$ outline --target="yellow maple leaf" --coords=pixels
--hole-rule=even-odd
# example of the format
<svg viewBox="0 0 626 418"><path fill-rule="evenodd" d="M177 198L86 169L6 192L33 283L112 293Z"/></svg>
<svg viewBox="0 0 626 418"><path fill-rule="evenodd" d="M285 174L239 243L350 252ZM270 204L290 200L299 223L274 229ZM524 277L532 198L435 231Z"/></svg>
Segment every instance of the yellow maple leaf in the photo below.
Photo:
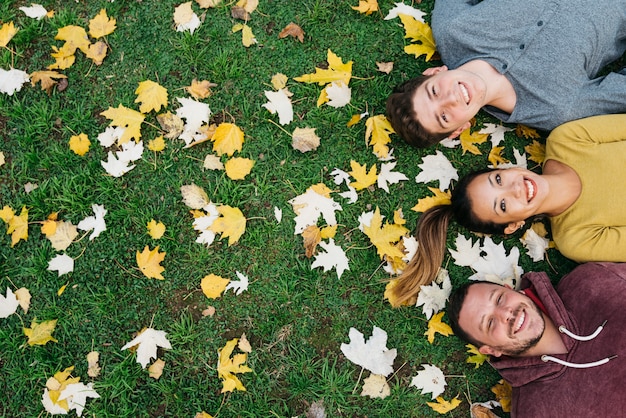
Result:
<svg viewBox="0 0 626 418"><path fill-rule="evenodd" d="M253 33L251 28L247 25L242 23L241 27L242 35L242 43L245 47L249 47L252 45L257 43L257 41Z"/></svg>
<svg viewBox="0 0 626 418"><path fill-rule="evenodd" d="M87 35L85 29L79 26L70 25L58 29L57 34L54 39L66 41L64 47L73 54L77 48L83 52L83 53L87 54L89 49L90 42Z"/></svg>
<svg viewBox="0 0 626 418"><path fill-rule="evenodd" d="M428 323L428 328L424 335L427 335L429 343L434 343L435 334L439 333L444 336L448 336L453 334L451 327L447 324L442 322L441 320L445 312L442 311L432 316Z"/></svg>
<svg viewBox="0 0 626 418"><path fill-rule="evenodd" d="M69 144L70 149L77 155L82 156L86 154L89 150L90 144L91 144L86 134L82 133L78 135L74 135L70 137Z"/></svg>
<svg viewBox="0 0 626 418"><path fill-rule="evenodd" d="M246 219L242 212L238 208L225 205L217 206L218 212L222 215L214 221L210 228L213 232L222 234L222 238L229 237L228 245L230 246L238 241L241 236L245 231L246 223Z"/></svg>
<svg viewBox="0 0 626 418"><path fill-rule="evenodd" d="M217 128L212 138L214 142L213 149L217 154L219 156L225 154L229 156L233 155L235 151L241 151L244 140L244 133L239 127L231 123L221 123Z"/></svg>
<svg viewBox="0 0 626 418"><path fill-rule="evenodd" d="M494 167L497 167L498 164L502 164L510 162L501 155L501 154L504 149L503 145L502 147L492 147L488 157L488 161L491 162Z"/></svg>
<svg viewBox="0 0 626 418"><path fill-rule="evenodd" d="M147 230L149 235L154 239L160 239L163 235L166 229L165 225L161 222L158 222L153 219L147 224Z"/></svg>
<svg viewBox="0 0 626 418"><path fill-rule="evenodd" d="M243 180L250 172L255 163L256 162L247 158L237 157L233 157L227 161L224 165L225 170L226 174L230 179L235 180Z"/></svg>
<svg viewBox="0 0 626 418"><path fill-rule="evenodd" d="M306 191L311 190L325 197L330 198L330 194L333 192L323 183L317 183L317 184L310 186Z"/></svg>
<svg viewBox="0 0 626 418"><path fill-rule="evenodd" d="M139 141L141 137L141 125L143 122L145 117L143 114L132 109L127 108L120 104L117 109L110 107L105 111L101 112L100 114L111 120L110 126L117 126L125 128L124 132L118 141L120 145L125 143L133 138L137 141Z"/></svg>
<svg viewBox="0 0 626 418"><path fill-rule="evenodd" d="M12 218L16 215L12 208L8 206L4 206L0 212L0 219L2 219L7 224L10 220Z"/></svg>
<svg viewBox="0 0 626 418"><path fill-rule="evenodd" d="M352 171L348 172L356 181L349 184L353 187L358 191L366 188L376 183L377 177L377 170L376 165L372 165L368 173L366 165L361 165L357 162L351 159L351 165Z"/></svg>
<svg viewBox="0 0 626 418"><path fill-rule="evenodd" d="M30 74L31 85L34 86L39 82L41 83L41 88L48 93L50 93L52 88L57 82L57 81L53 79L66 78L68 77L64 75L55 71L36 71Z"/></svg>
<svg viewBox="0 0 626 418"><path fill-rule="evenodd" d="M534 138L536 139L541 137L537 131L537 130L524 125L518 124L516 127L515 132L518 137L529 138L527 139Z"/></svg>
<svg viewBox="0 0 626 418"><path fill-rule="evenodd" d="M439 205L447 205L451 204L451 192L449 191L442 192L439 188L431 187L427 187L435 196L429 196L418 200L418 203L410 209L417 212L424 212L432 207Z"/></svg>
<svg viewBox="0 0 626 418"><path fill-rule="evenodd" d="M15 35L19 30L14 26L13 22L3 24L0 28L0 47L6 47L9 42Z"/></svg>
<svg viewBox="0 0 626 418"><path fill-rule="evenodd" d="M356 10L363 14L370 15L374 12L379 10L379 8L377 0L360 0L359 2L359 6L352 6L352 9Z"/></svg>
<svg viewBox="0 0 626 418"><path fill-rule="evenodd" d="M315 252L317 246L322 240L320 228L316 225L310 225L304 229L302 233L303 243L305 250L305 254L307 258L312 257Z"/></svg>
<svg viewBox="0 0 626 418"><path fill-rule="evenodd" d="M318 83L320 86L335 81L341 81L345 84L348 85L351 78L352 60L344 64L341 58L336 55L329 49L327 55L328 69L317 68L315 73L306 74L299 77L294 78L295 81L307 83Z"/></svg>
<svg viewBox="0 0 626 418"><path fill-rule="evenodd" d="M511 385L502 378L498 383L491 388L491 390L495 395L497 400L501 405L503 412L511 412L512 389Z"/></svg>
<svg viewBox="0 0 626 418"><path fill-rule="evenodd" d="M52 332L54 331L57 321L58 320L52 320L40 322L41 323L36 322L35 318L31 323L31 328L23 328L23 332L28 338L27 342L30 346L37 345L44 345L50 341L55 342L59 342L54 338L52 336Z"/></svg>
<svg viewBox="0 0 626 418"><path fill-rule="evenodd" d="M470 132L471 128L469 128L460 133L460 140L461 146L463 150L463 155L467 152L477 155L481 155L481 152L475 144L481 144L485 142L488 138L490 134L482 134L477 131L473 133Z"/></svg>
<svg viewBox="0 0 626 418"><path fill-rule="evenodd" d="M194 78L190 86L186 87L187 92L193 97L197 100L206 98L210 96L211 92L210 88L218 85L207 80L198 81L198 80Z"/></svg>
<svg viewBox="0 0 626 418"><path fill-rule="evenodd" d="M485 361L489 359L489 356L484 354L480 353L477 347L472 344L467 344L466 346L468 353L473 354L467 358L466 362L471 364L475 364L475 369L482 365Z"/></svg>
<svg viewBox="0 0 626 418"><path fill-rule="evenodd" d="M148 149L155 152L160 152L164 150L166 146L165 140L164 139L162 135L155 138L153 139L148 142Z"/></svg>
<svg viewBox="0 0 626 418"><path fill-rule="evenodd" d="M55 57L55 63L48 66L47 69L59 69L61 70L69 68L75 61L75 54L74 56L75 49L71 45L66 43L60 48L53 46L52 48L54 52L51 54L54 59Z"/></svg>
<svg viewBox="0 0 626 418"><path fill-rule="evenodd" d="M286 87L286 84L288 80L288 78L285 74L279 73L278 73L271 77L271 83L273 87L277 91Z"/></svg>
<svg viewBox="0 0 626 418"><path fill-rule="evenodd" d="M137 250L136 255L136 259L139 269L146 277L164 280L164 278L161 274L165 269L160 264L164 259L166 252L158 253L159 247L158 245L154 250L149 250L149 246L146 245L144 249L141 253Z"/></svg>
<svg viewBox="0 0 626 418"><path fill-rule="evenodd" d="M405 46L404 51L408 54L413 54L416 58L422 55L426 55L425 60L429 61L436 50L436 46L431 27L427 24L417 20L413 17L405 14L398 14L405 30L405 38L411 38L412 41L419 42L418 44L414 43Z"/></svg>
<svg viewBox="0 0 626 418"><path fill-rule="evenodd" d="M243 383L234 375L253 371L252 369L245 365L247 354L243 353L236 354L231 359L232 352L237 343L238 339L234 338L226 343L224 347L218 350L218 363L217 365L218 375L223 381L222 393L231 392L235 389L243 391L246 390Z"/></svg>
<svg viewBox="0 0 626 418"><path fill-rule="evenodd" d="M323 228L321 228L320 232L322 240L323 239L333 238L335 237L338 225L334 225L330 226L327 226Z"/></svg>
<svg viewBox="0 0 626 418"><path fill-rule="evenodd" d="M210 203L209 197L205 191L201 187L196 185L192 183L193 184L187 185L183 185L180 189L183 200L186 205L192 209L201 209Z"/></svg>
<svg viewBox="0 0 626 418"><path fill-rule="evenodd" d="M97 65L101 65L107 53L108 47L106 43L102 41L98 41L89 46L88 52L86 53L86 57L90 59Z"/></svg>
<svg viewBox="0 0 626 418"><path fill-rule="evenodd" d="M208 298L213 299L220 297L231 280L223 278L214 274L210 274L201 279L201 288L203 292Z"/></svg>
<svg viewBox="0 0 626 418"><path fill-rule="evenodd" d="M94 18L89 21L89 35L94 38L100 38L112 33L116 28L116 20L113 18L109 18L105 9L101 9L99 13Z"/></svg>
<svg viewBox="0 0 626 418"><path fill-rule="evenodd" d="M147 79L146 81L140 82L135 92L137 96L135 103L140 103L140 113L147 113L153 110L158 112L161 108L167 106L168 98L168 93L166 89L157 83Z"/></svg>
<svg viewBox="0 0 626 418"><path fill-rule="evenodd" d="M380 159L388 158L389 150L387 144L391 142L390 134L395 132L388 120L384 115L377 115L366 119L366 125L365 140L368 141L368 144L373 146L373 153Z"/></svg>
<svg viewBox="0 0 626 418"><path fill-rule="evenodd" d="M529 159L539 164L543 163L545 159L545 144L540 143L535 140L530 144L524 147L525 151L529 154Z"/></svg>
<svg viewBox="0 0 626 418"><path fill-rule="evenodd" d="M363 117L363 114L354 114L346 124L347 127L351 127L359 123ZM367 138L367 133L366 135L366 140Z"/></svg>
<svg viewBox="0 0 626 418"><path fill-rule="evenodd" d="M402 225L392 224L386 223L382 226L382 217L377 206L370 222L369 226L364 226L363 231L368 237L377 250L377 252L381 259L385 257L397 257L401 258L405 255L396 245L399 240L410 231Z"/></svg>
<svg viewBox="0 0 626 418"><path fill-rule="evenodd" d="M8 224L7 234L11 234L12 242L10 247L14 247L20 240L27 240L28 236L28 210L24 207L23 207L19 216L13 216L9 219Z"/></svg>
<svg viewBox="0 0 626 418"><path fill-rule="evenodd" d="M427 402L427 405L431 407L435 411L441 414L445 414L459 406L461 404L461 400L459 400L458 395L450 401L446 401L443 397L439 396L436 398L436 402Z"/></svg>

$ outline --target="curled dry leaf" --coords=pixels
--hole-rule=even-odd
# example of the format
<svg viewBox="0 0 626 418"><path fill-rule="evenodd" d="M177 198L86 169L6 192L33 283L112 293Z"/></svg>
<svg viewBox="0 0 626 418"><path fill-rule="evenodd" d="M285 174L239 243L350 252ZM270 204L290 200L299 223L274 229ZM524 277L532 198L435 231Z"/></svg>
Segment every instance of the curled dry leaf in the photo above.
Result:
<svg viewBox="0 0 626 418"><path fill-rule="evenodd" d="M149 373L149 377L153 378L157 381L161 376L165 365L164 361L160 359L156 359L153 363L148 369Z"/></svg>
<svg viewBox="0 0 626 418"><path fill-rule="evenodd" d="M218 84L212 83L207 80L198 81L197 79L193 79L191 85L186 88L187 92L196 99L203 99L211 95L211 87L216 87Z"/></svg>
<svg viewBox="0 0 626 418"><path fill-rule="evenodd" d="M315 128L296 128L292 134L292 147L297 150L304 152L315 150L319 147L320 143L320 139L315 133Z"/></svg>
<svg viewBox="0 0 626 418"><path fill-rule="evenodd" d="M242 7L238 6L234 6L231 10L231 16L236 19L244 20L245 21L249 21L250 19L250 14Z"/></svg>
<svg viewBox="0 0 626 418"><path fill-rule="evenodd" d="M166 112L157 116L157 120L163 130L167 132L163 137L170 139L175 139L179 137L183 132L184 128L184 123L182 118L170 112Z"/></svg>
<svg viewBox="0 0 626 418"><path fill-rule="evenodd" d="M303 44L304 38L305 33L300 26L292 22L291 21L279 34L280 39L290 36L298 40Z"/></svg>
<svg viewBox="0 0 626 418"><path fill-rule="evenodd" d="M98 377L100 373L101 369L98 364L99 358L99 353L95 351L91 351L87 356L88 368L88 376L93 377Z"/></svg>
<svg viewBox="0 0 626 418"><path fill-rule="evenodd" d="M376 62L377 67L378 71L388 74L393 70L394 63L392 62Z"/></svg>
<svg viewBox="0 0 626 418"><path fill-rule="evenodd" d="M185 185L181 186L181 193L183 198L183 202L192 209L201 209L210 203L208 196L204 190L200 187L194 184L189 185Z"/></svg>
<svg viewBox="0 0 626 418"><path fill-rule="evenodd" d="M470 408L471 418L498 418L498 417L492 410L487 407L483 405L478 403L473 403Z"/></svg>

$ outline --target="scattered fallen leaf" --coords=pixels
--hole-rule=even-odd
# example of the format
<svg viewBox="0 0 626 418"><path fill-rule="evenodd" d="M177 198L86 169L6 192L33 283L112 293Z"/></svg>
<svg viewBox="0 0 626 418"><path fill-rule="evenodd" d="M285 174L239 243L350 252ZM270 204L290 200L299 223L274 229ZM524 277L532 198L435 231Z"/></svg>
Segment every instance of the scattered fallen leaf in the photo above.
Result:
<svg viewBox="0 0 626 418"><path fill-rule="evenodd" d="M23 331L28 340L27 342L29 346L38 345L44 345L51 341L54 342L59 342L54 338L52 336L52 332L54 332L56 326L57 320L51 320L45 321L38 323L35 318L31 322L31 328L23 328Z"/></svg>
<svg viewBox="0 0 626 418"><path fill-rule="evenodd" d="M377 67L378 71L388 74L393 70L394 62L376 62Z"/></svg>
<svg viewBox="0 0 626 418"><path fill-rule="evenodd" d="M164 278L161 273L166 269L159 264L165 259L166 252L159 253L159 245L152 251L147 244L141 254L138 250L136 253L136 259L139 269L146 277L164 280Z"/></svg>
<svg viewBox="0 0 626 418"><path fill-rule="evenodd" d="M454 398L447 402L443 397L439 396L436 400L436 402L427 402L427 405L431 407L435 411L441 414L445 414L459 406L461 402L458 398L458 396Z"/></svg>
<svg viewBox="0 0 626 418"><path fill-rule="evenodd" d="M153 378L157 381L161 376L165 365L164 361L160 359L156 359L150 367L148 367L149 375L149 377Z"/></svg>
<svg viewBox="0 0 626 418"><path fill-rule="evenodd" d="M222 380L223 385L221 393L230 392L236 389L238 390L245 391L246 389L242 383L235 374L240 374L253 371L252 369L244 364L248 358L246 353L235 354L231 359L232 352L237 343L238 339L234 338L226 343L224 347L218 350L218 363L217 365L218 375Z"/></svg>
<svg viewBox="0 0 626 418"><path fill-rule="evenodd" d="M214 274L210 274L201 279L201 288L203 292L208 298L213 299L219 298L225 290L230 280L221 277Z"/></svg>
<svg viewBox="0 0 626 418"><path fill-rule="evenodd" d="M447 324L442 322L441 320L445 312L442 311L432 316L428 323L428 328L424 335L427 335L429 343L434 343L435 334L438 333L444 336L448 336L453 334L451 327Z"/></svg>
<svg viewBox="0 0 626 418"><path fill-rule="evenodd" d="M378 398L383 399L390 395L390 387L387 381L385 376L375 374L371 374L368 378L364 379L364 384L362 389L361 396L368 396L371 398Z"/></svg>
<svg viewBox="0 0 626 418"><path fill-rule="evenodd" d="M145 369L151 358L157 358L157 352L158 346L167 349L172 349L170 342L166 337L166 331L157 330L150 328L145 328L132 340L123 346L120 350L124 350L136 346L137 362L142 365L142 368Z"/></svg>
<svg viewBox="0 0 626 418"><path fill-rule="evenodd" d="M92 351L87 354L86 358L88 363L88 370L87 372L89 377L98 377L100 373L101 369L99 365L98 366L99 358L99 353L95 351Z"/></svg>
<svg viewBox="0 0 626 418"><path fill-rule="evenodd" d="M360 0L358 6L352 6L352 9L356 10L363 14L367 15L371 15L374 11L379 11L379 8L377 0Z"/></svg>
<svg viewBox="0 0 626 418"><path fill-rule="evenodd" d="M80 156L84 155L88 152L91 143L88 138L86 134L82 133L80 134L71 136L69 143L70 150L71 150L76 154Z"/></svg>
<svg viewBox="0 0 626 418"><path fill-rule="evenodd" d="M165 225L161 222L157 222L153 218L147 225L148 234L154 239L160 239L163 235L166 229Z"/></svg>
<svg viewBox="0 0 626 418"><path fill-rule="evenodd" d="M292 147L297 150L303 153L310 151L315 150L319 147L320 143L320 139L315 133L316 128L310 128L295 128L292 134Z"/></svg>
<svg viewBox="0 0 626 418"><path fill-rule="evenodd" d="M279 34L280 39L290 36L298 40L303 44L305 33L300 26L292 22L290 22Z"/></svg>

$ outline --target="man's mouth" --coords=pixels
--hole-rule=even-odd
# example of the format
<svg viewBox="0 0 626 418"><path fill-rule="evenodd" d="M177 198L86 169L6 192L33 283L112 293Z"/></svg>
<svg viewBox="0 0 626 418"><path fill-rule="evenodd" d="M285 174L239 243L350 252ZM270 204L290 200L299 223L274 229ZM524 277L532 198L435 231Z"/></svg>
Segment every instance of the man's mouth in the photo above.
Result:
<svg viewBox="0 0 626 418"><path fill-rule="evenodd" d="M465 85L461 83L459 83L459 88L466 105L469 105L470 100L470 96L468 91Z"/></svg>
<svg viewBox="0 0 626 418"><path fill-rule="evenodd" d="M522 327L525 321L525 319L526 315L525 310L521 310L520 314L513 326L513 334L516 334Z"/></svg>
<svg viewBox="0 0 626 418"><path fill-rule="evenodd" d="M529 202L535 197L536 191L536 185L532 180L528 179L524 179L524 183L526 188L527 198L527 202Z"/></svg>

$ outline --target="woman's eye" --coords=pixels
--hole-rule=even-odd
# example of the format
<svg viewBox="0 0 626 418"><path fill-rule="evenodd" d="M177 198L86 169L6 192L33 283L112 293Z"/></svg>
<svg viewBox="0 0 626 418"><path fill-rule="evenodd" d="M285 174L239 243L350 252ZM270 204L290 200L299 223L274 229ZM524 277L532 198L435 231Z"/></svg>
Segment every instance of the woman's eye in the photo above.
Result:
<svg viewBox="0 0 626 418"><path fill-rule="evenodd" d="M497 184L500 185L502 184L501 180L501 176L498 174L496 174L495 177Z"/></svg>
<svg viewBox="0 0 626 418"><path fill-rule="evenodd" d="M502 294L500 294L497 299L497 305L500 305L502 298Z"/></svg>
<svg viewBox="0 0 626 418"><path fill-rule="evenodd" d="M506 212L506 205L504 200L502 200L500 204L500 208L502 212Z"/></svg>
<svg viewBox="0 0 626 418"><path fill-rule="evenodd" d="M448 121L448 119L446 115L444 114L441 115L441 116L443 120L443 121L447 123Z"/></svg>
<svg viewBox="0 0 626 418"><path fill-rule="evenodd" d="M491 318L488 322L488 324L487 329L490 330L491 330L493 322L493 321Z"/></svg>

